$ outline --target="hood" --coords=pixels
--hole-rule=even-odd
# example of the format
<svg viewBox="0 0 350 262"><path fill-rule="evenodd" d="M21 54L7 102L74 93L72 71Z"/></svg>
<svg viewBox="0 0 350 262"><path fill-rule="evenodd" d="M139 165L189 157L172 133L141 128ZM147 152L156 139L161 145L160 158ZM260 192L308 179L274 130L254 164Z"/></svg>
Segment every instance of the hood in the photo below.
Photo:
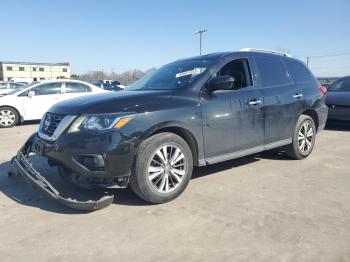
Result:
<svg viewBox="0 0 350 262"><path fill-rule="evenodd" d="M131 91L109 92L91 95L70 99L57 103L48 110L52 113L73 115L92 114L127 112L141 113L142 112L156 110L167 105L164 101L169 99L173 91L171 90L162 90L160 91Z"/></svg>

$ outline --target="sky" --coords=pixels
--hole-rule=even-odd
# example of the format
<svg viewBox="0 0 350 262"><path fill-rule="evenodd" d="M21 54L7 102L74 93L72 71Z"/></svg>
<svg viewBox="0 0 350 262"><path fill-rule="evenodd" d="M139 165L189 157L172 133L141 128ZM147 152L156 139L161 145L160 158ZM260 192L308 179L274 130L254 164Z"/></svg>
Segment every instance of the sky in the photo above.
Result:
<svg viewBox="0 0 350 262"><path fill-rule="evenodd" d="M296 57L304 61L306 56L310 56L310 67L316 76L335 76L350 75L350 0L317 1L313 0L306 1L298 0L260 1L256 0L244 1L206 0L146 1L70 0L0 0L1 17L0 30L0 61L60 62L67 61L71 63L73 73L79 74L92 70L101 70L118 73L135 68L143 70L154 67L182 58L199 55L199 37L193 32L203 28L209 30L203 36L203 54L222 51L233 51L248 47L278 50L286 50Z"/></svg>

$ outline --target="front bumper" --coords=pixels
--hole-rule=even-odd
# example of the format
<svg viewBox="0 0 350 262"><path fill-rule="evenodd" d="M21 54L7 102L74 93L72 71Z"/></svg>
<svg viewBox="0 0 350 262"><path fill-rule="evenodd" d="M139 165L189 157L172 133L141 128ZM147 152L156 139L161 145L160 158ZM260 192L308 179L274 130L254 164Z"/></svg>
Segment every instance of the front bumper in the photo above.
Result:
<svg viewBox="0 0 350 262"><path fill-rule="evenodd" d="M104 184L109 184L106 182L110 180L110 184L120 181L121 177L127 180L130 175L135 151L135 139L126 136L118 132L114 131L112 132L96 133L92 132L76 133L70 134L64 133L56 140L52 142L47 141L41 138L39 133L34 134L34 143L43 145L43 149L39 154L47 158L50 165L56 165L61 166L72 173L77 174L87 180L91 178L95 181L104 180ZM90 166L80 159L90 156L98 157L102 166Z"/></svg>
<svg viewBox="0 0 350 262"><path fill-rule="evenodd" d="M74 199L69 198L65 198L61 196L59 191L52 186L38 171L34 169L32 165L27 158L32 150L33 134L17 154L12 160L13 167L11 172L15 173L23 177L31 184L36 188L51 198L68 207L81 210L86 210L91 211L103 208L111 204L114 199L114 195L106 195L96 200L81 201Z"/></svg>

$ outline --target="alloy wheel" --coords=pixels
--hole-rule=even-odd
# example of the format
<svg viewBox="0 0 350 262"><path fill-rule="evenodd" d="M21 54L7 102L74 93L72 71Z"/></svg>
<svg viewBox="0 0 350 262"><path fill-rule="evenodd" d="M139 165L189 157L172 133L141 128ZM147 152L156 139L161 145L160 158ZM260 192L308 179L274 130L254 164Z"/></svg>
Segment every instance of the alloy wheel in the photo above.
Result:
<svg viewBox="0 0 350 262"><path fill-rule="evenodd" d="M177 188L183 180L185 176L186 171L186 159L184 154L180 148L174 145L165 145L157 149L152 157L148 166L148 179L154 189L160 193L167 193L171 192Z"/></svg>
<svg viewBox="0 0 350 262"><path fill-rule="evenodd" d="M3 126L11 126L15 121L16 116L15 115L11 110L7 110L5 109L0 111L0 124Z"/></svg>
<svg viewBox="0 0 350 262"><path fill-rule="evenodd" d="M310 150L311 150L313 142L314 131L312 125L308 122L304 122L301 126L299 130L298 137L298 147L300 151L300 152L304 153L309 151Z"/></svg>

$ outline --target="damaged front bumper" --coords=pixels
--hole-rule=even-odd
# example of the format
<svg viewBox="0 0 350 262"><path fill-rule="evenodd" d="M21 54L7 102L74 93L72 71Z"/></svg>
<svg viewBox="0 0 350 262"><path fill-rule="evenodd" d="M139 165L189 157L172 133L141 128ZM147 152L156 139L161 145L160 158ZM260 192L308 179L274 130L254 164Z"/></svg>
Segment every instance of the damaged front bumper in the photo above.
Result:
<svg viewBox="0 0 350 262"><path fill-rule="evenodd" d="M16 156L12 160L13 166L11 172L19 175L23 177L31 184L37 189L44 193L51 198L68 207L75 209L91 211L97 210L105 207L111 204L114 199L114 195L106 195L96 200L80 201L75 199L69 198L65 198L60 195L59 191L52 186L38 171L34 169L33 165L29 162L28 157L32 150L32 144L33 138L32 136L18 152Z"/></svg>

